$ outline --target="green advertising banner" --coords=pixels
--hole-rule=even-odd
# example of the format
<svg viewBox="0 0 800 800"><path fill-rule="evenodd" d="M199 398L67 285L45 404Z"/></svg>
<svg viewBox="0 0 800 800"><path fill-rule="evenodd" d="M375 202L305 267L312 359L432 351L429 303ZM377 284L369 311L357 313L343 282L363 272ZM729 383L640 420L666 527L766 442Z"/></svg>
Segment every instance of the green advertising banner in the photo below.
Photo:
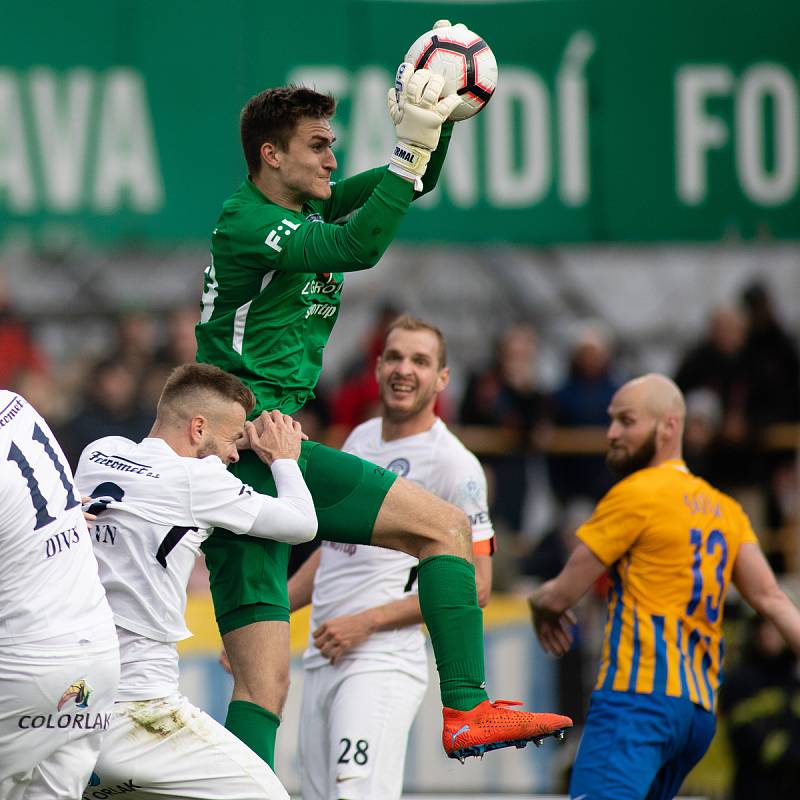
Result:
<svg viewBox="0 0 800 800"><path fill-rule="evenodd" d="M404 240L540 243L717 240L725 236L800 239L800 4L763 0L756 9L744 0L681 0L652 4L623 0L549 0L481 3L391 2L387 0L336 0L298 5L235 0L223 6L211 1L77 0L69 5L33 1L6 9L0 35L0 245L26 238L155 247L207 239L223 200L245 176L238 140L238 112L248 97L265 87L295 81L332 91L340 101L336 119L338 176L385 162L394 137L383 100L397 64L412 41L439 17L465 22L491 44L500 67L499 88L485 112L457 125L439 190L413 209L401 230Z"/></svg>

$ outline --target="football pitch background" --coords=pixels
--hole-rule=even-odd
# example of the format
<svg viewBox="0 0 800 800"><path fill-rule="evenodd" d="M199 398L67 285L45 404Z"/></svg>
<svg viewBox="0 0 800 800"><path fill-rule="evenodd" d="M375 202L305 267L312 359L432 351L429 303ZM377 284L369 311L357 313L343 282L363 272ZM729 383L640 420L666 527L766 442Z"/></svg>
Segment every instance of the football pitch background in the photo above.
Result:
<svg viewBox="0 0 800 800"><path fill-rule="evenodd" d="M563 746L548 738L540 749L531 744L520 750L511 747L488 754L483 760L469 758L464 765L445 757L441 744L441 708L432 653L429 646L429 686L409 738L404 787L409 799L426 800L422 793L432 793L434 800L468 797L485 800L501 795L522 800L556 800L553 792L557 775L563 772L573 758L579 737L573 734ZM558 711L555 661L544 654L532 633L525 599L495 594L484 612L487 678L490 696L523 700L529 710ZM181 657L181 690L194 703L223 722L233 681L219 666L220 639L215 624L210 596L190 596L186 614L187 624L195 636L178 644ZM290 793L299 797L300 779L297 755L297 740L303 673L300 658L307 641L310 609L306 608L291 616L291 685L276 750L276 772ZM695 772L685 793L722 788L728 768L717 747L718 734L708 756Z"/></svg>

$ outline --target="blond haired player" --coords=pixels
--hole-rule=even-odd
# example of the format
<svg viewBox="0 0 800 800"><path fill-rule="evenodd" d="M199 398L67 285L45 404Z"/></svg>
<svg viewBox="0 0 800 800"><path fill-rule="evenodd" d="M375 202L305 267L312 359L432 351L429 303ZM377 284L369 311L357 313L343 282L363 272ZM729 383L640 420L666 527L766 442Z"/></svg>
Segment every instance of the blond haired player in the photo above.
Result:
<svg viewBox="0 0 800 800"><path fill-rule="evenodd" d="M661 374L650 374L626 383L611 399L607 463L623 478L600 500L591 518L576 531L580 541L561 573L538 589L530 599L537 633L546 651L561 656L570 646L569 609L606 569L611 575L608 616L600 668L570 784L571 797L589 800L664 800L675 796L688 772L704 754L714 734L717 693L722 675L723 647L722 625L725 597L732 581L757 612L774 623L791 647L800 654L800 614L778 586L740 504L689 472L682 458L681 444L685 415L684 398L675 383Z"/></svg>
<svg viewBox="0 0 800 800"><path fill-rule="evenodd" d="M90 775L109 722L119 675L119 650L111 612L101 583L79 496L65 456L45 421L21 395L0 389L0 601L3 605L0 626L0 797L4 800L73 800L79 796Z"/></svg>
<svg viewBox="0 0 800 800"><path fill-rule="evenodd" d="M289 595L293 610L312 601L311 638L304 659L305 674L300 728L303 798L307 800L378 798L394 800L400 797L408 733L425 691L428 673L416 579L418 560L401 552L359 545L324 542L289 581ZM404 477L462 509L470 519L479 605L487 603L491 589L494 534L487 508L485 475L477 459L458 441L434 412L435 402L448 383L445 342L439 329L405 314L390 325L376 371L381 400L381 415L354 428L342 449Z"/></svg>
<svg viewBox="0 0 800 800"><path fill-rule="evenodd" d="M202 542L216 524L257 537L281 536L282 540L297 543L312 539L317 529L313 503L296 462L302 436L298 423L275 411L246 423L246 416L255 403L252 392L235 377L209 365L187 364L172 371L158 403L157 417L150 435L138 444L122 437L105 437L86 446L76 473L76 482L92 500L89 510L98 516L93 530L95 550L120 639L121 679L109 731L85 796L89 800L123 793L139 800L154 798L218 800L288 800L288 795L268 765L230 732L179 694L177 642L191 635L184 622L187 583ZM225 468L235 462L246 442L275 478L278 498L257 494Z"/></svg>

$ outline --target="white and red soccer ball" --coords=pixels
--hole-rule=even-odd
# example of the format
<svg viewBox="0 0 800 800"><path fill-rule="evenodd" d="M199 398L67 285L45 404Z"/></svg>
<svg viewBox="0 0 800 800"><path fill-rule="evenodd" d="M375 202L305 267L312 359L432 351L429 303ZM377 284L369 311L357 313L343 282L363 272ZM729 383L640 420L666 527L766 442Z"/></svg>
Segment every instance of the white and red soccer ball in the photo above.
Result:
<svg viewBox="0 0 800 800"><path fill-rule="evenodd" d="M428 69L445 77L443 97L455 92L461 97L461 101L449 118L455 121L467 119L482 110L492 96L497 84L498 70L493 52L482 38L470 30L462 23L454 25L440 26L422 35L412 44L404 59L418 69Z"/></svg>

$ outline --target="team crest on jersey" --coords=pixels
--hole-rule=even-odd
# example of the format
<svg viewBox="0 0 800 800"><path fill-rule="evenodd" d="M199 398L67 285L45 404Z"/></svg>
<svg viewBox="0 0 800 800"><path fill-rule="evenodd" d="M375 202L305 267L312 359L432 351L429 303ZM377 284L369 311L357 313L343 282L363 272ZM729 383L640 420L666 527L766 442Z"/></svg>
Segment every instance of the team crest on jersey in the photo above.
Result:
<svg viewBox="0 0 800 800"><path fill-rule="evenodd" d="M410 471L410 464L408 460L404 458L396 458L389 463L386 469L396 474L401 477L405 477Z"/></svg>
<svg viewBox="0 0 800 800"><path fill-rule="evenodd" d="M319 212L314 212L306 215L306 221L316 223L321 223L324 221L322 216Z"/></svg>
<svg viewBox="0 0 800 800"><path fill-rule="evenodd" d="M485 505L485 495L482 487L478 481L470 478L459 485L457 489L458 501L470 501L477 505Z"/></svg>
<svg viewBox="0 0 800 800"><path fill-rule="evenodd" d="M77 708L87 708L92 689L83 678L72 683L62 695L57 705L57 711L61 711L64 706L69 700L73 699Z"/></svg>

